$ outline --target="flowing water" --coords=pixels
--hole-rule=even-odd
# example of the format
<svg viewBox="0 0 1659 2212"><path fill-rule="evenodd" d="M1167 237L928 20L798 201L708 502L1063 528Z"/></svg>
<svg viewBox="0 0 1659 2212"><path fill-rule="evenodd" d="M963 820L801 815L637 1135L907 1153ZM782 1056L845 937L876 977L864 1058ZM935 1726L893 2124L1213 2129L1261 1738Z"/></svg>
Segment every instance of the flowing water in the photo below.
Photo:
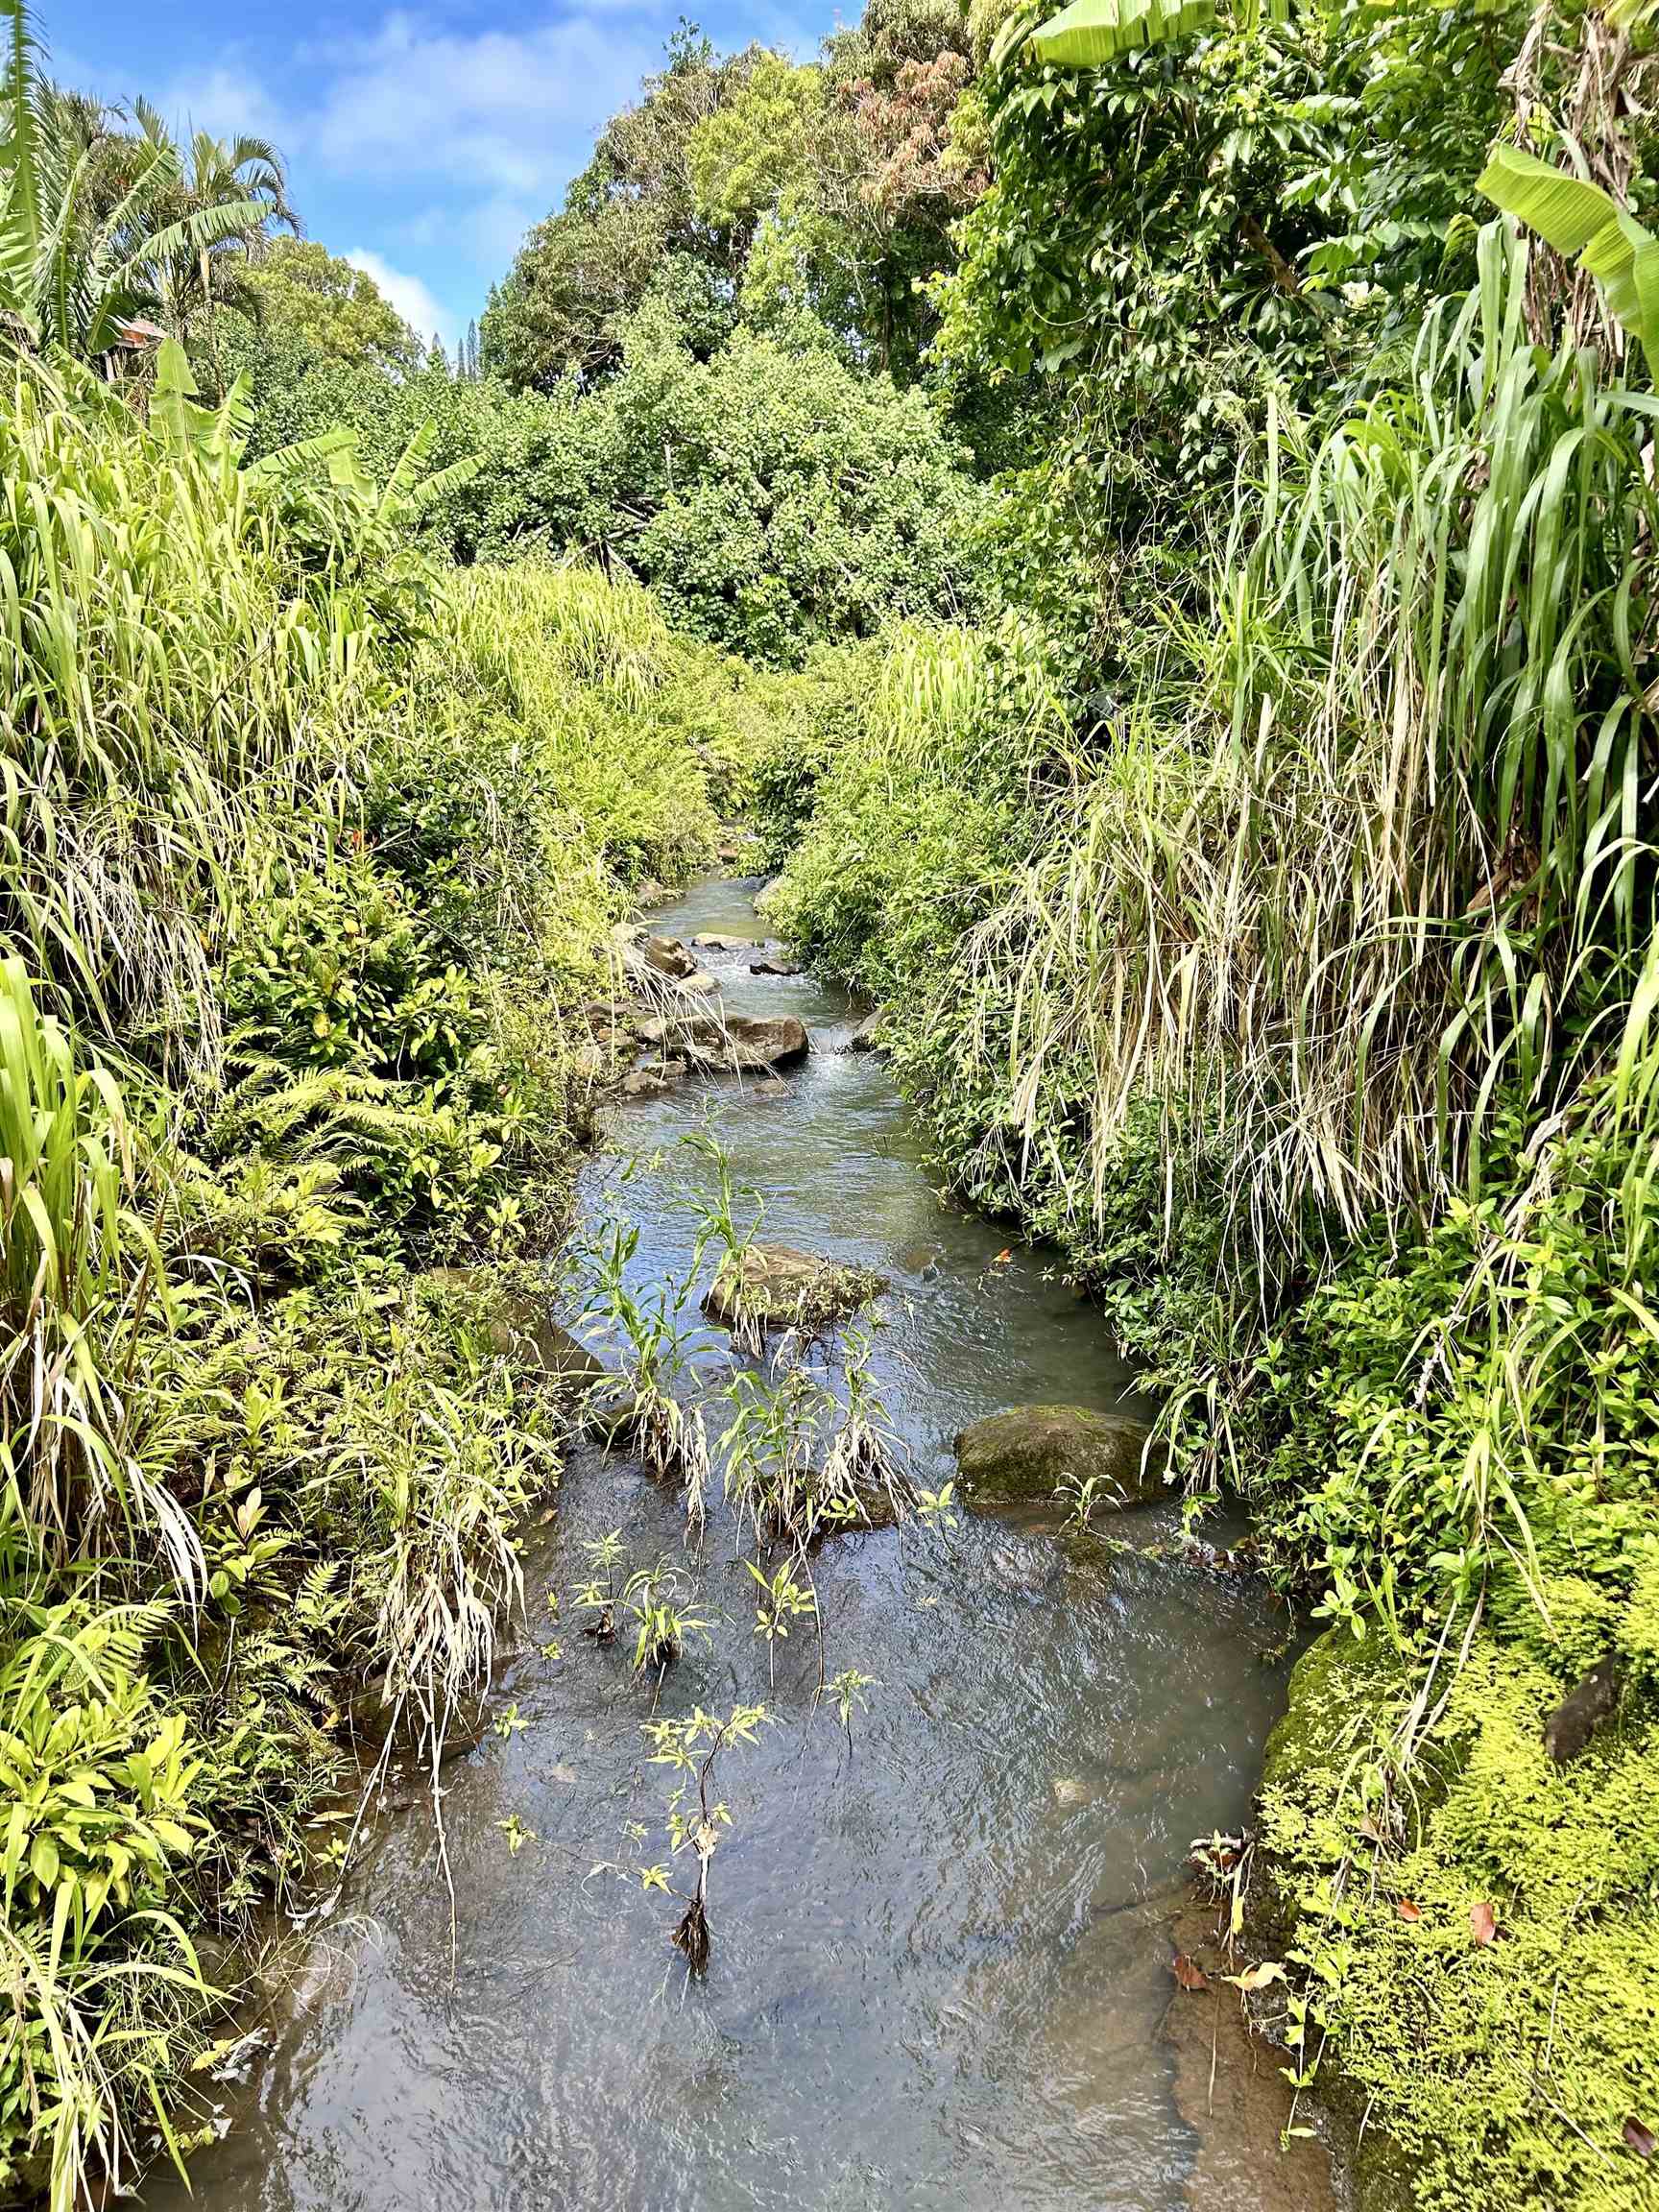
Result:
<svg viewBox="0 0 1659 2212"><path fill-rule="evenodd" d="M830 1673L852 1666L878 1681L849 1747L829 1706L812 1707L819 1660L809 1631L780 1647L773 1689L733 1524L713 1516L697 1584L715 1640L669 1671L663 1712L764 1697L779 1723L722 1771L734 1824L713 1865L710 1971L690 1984L668 1940L678 1908L597 1866L662 1858L663 1774L643 1761L650 1691L631 1682L623 1645L598 1649L566 1619L553 1658L542 1596L582 1576L581 1539L622 1527L634 1565L681 1551L682 1509L625 1459L579 1451L565 1474L557 1519L526 1539L529 1627L508 1646L491 1708L523 1722L445 1770L456 1934L421 1805L383 1821L295 1984L273 2003L268 2048L228 2104L228 2136L194 2163L195 2203L221 2212L542 2212L910 2207L1154 2211L1182 2205L1197 2145L1177 2111L1161 2021L1171 1995L1169 1912L1190 1839L1244 1818L1265 1732L1283 1698L1282 1621L1258 1588L1064 1531L1057 1517L963 1517L954 1530L888 1529L831 1539L814 1562ZM916 1478L932 1488L950 1474L952 1432L998 1407L1055 1400L1111 1409L1133 1404L1097 1320L1036 1253L938 1198L881 1062L840 1050L854 1023L846 998L805 978L752 977L747 954L708 954L732 1011L799 1013L816 1047L786 1094L721 1078L617 1111L616 1145L646 1155L707 1124L766 1203L763 1236L878 1268L892 1284L875 1366ZM609 1194L641 1224L638 1272L683 1268L692 1231L667 1165L641 1168ZM653 920L663 932L761 935L744 886L708 883ZM1172 1506L1135 1515L1138 1541L1174 1528ZM182 2189L157 2177L145 2203L181 2212ZM503 1820L534 1832L513 1854Z"/></svg>

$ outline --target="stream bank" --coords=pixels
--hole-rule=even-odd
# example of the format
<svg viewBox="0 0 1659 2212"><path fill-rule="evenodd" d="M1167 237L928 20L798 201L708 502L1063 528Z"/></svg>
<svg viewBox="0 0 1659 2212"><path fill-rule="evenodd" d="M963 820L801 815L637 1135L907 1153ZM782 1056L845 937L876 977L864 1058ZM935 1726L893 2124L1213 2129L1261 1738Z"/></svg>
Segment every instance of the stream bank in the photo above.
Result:
<svg viewBox="0 0 1659 2212"><path fill-rule="evenodd" d="M685 1652L661 1688L663 1713L764 1697L778 1722L723 1778L735 1824L716 1865L713 1965L687 1986L662 1900L612 1872L660 1839L664 1788L638 1733L653 1702L615 1650L596 1650L544 1604L585 1576L583 1544L620 1527L633 1563L682 1555L683 1507L627 1458L578 1447L565 1470L557 1518L525 1533L528 1625L505 1646L492 1707L498 1725L447 1772L445 1816L458 1905L452 1979L449 1911L421 1811L390 1819L370 1841L300 1981L277 2003L224 2142L195 2162L197 2196L222 2212L606 2206L1107 2206L1152 2212L1228 2200L1190 2046L1199 2007L1173 1984L1171 1926L1191 1839L1242 1824L1286 1675L1284 1619L1251 1580L1117 1549L1043 1507L834 1538L814 1562L830 1672L853 1666L874 1679L849 1748L817 1686L812 1636L778 1647L772 1685L736 1528L713 1511L695 1583L713 1646ZM685 1267L695 1231L679 1186L679 1139L711 1128L740 1182L765 1192L763 1234L888 1279L873 1371L919 1483L948 1480L955 1431L1008 1406L1065 1403L1114 1415L1138 1408L1098 1325L1042 1255L938 1198L920 1166L921 1145L879 1058L845 1050L857 1024L847 998L806 976L756 975L742 946L705 952L730 1012L804 1022L813 1051L781 1084L710 1075L616 1108L613 1159L589 1170L589 1212L626 1211L640 1229L632 1271L641 1290ZM761 938L747 886L709 883L652 918L665 935ZM1134 1516L1136 1544L1175 1539L1177 1509L1164 1503ZM708 1330L697 1361L711 1385L736 1364L729 1339ZM1275 2199L1260 2200L1315 2212L1317 2176ZM144 2201L176 2212L183 2193L157 2176Z"/></svg>

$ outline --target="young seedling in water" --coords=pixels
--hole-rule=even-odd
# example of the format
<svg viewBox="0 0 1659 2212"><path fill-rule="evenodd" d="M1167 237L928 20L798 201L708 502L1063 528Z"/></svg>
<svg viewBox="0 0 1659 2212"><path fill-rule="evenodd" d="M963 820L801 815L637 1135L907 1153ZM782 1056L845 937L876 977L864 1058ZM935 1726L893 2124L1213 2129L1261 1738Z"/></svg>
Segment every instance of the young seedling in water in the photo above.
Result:
<svg viewBox="0 0 1659 2212"><path fill-rule="evenodd" d="M1054 1490L1055 1501L1066 1507L1065 1527L1085 1530L1089 1527L1095 1502L1106 1485L1098 1472L1082 1477L1073 1472L1061 1479Z"/></svg>
<svg viewBox="0 0 1659 2212"><path fill-rule="evenodd" d="M616 1571L623 1555L621 1529L613 1529L601 1538L586 1542L583 1546L590 1570L589 1579L578 1588L573 1599L579 1609L593 1616L584 1626L584 1633L598 1644L608 1644L614 1637L617 1599Z"/></svg>
<svg viewBox="0 0 1659 2212"><path fill-rule="evenodd" d="M677 1478L685 1488L687 1518L700 1526L711 1462L701 1406L683 1402L677 1390L697 1378L686 1348L693 1333L681 1326L695 1275L664 1281L645 1298L637 1297L627 1283L627 1268L638 1249L638 1227L614 1220L607 1224L593 1255L596 1281L584 1307L585 1334L615 1344L630 1395L626 1404L617 1405L613 1381L596 1382L593 1395L604 1419L628 1434L649 1473L660 1479Z"/></svg>
<svg viewBox="0 0 1659 2212"><path fill-rule="evenodd" d="M868 1519L867 1500L874 1493L883 1494L896 1518L903 1515L906 1485L899 1471L897 1436L884 1405L869 1374L874 1334L869 1326L849 1326L844 1338L844 1381L846 1404L824 1468L824 1487L848 1518Z"/></svg>
<svg viewBox="0 0 1659 2212"><path fill-rule="evenodd" d="M868 1711L868 1701L862 1693L880 1686L878 1680L853 1669L847 1669L836 1675L828 1685L830 1695L834 1698L836 1711L847 1739L849 1759L853 1752L853 1716L854 1711L861 1713Z"/></svg>
<svg viewBox="0 0 1659 2212"><path fill-rule="evenodd" d="M753 1187L734 1184L726 1148L708 1131L693 1131L682 1140L684 1145L714 1167L715 1188L712 1197L698 1192L690 1198L690 1209L698 1224L693 1246L692 1276L698 1278L709 1248L717 1249L716 1277L742 1282L743 1261L759 1230L764 1211L761 1194ZM748 1310L740 1297L729 1330L734 1349L758 1358L764 1344L764 1317ZM746 1226L740 1226L737 1217L740 1204L749 1216Z"/></svg>
<svg viewBox="0 0 1659 2212"><path fill-rule="evenodd" d="M813 1458L825 1412L833 1403L821 1384L799 1366L787 1366L773 1378L761 1378L744 1369L733 1378L722 1394L734 1412L721 1439L727 1495L749 1521L759 1545L783 1536L802 1546L811 1534L821 1510Z"/></svg>
<svg viewBox="0 0 1659 2212"><path fill-rule="evenodd" d="M637 1624L632 1665L637 1675L655 1667L660 1680L673 1659L693 1640L709 1643L708 1622L679 1609L679 1599L687 1586L684 1575L663 1560L654 1568L637 1571L624 1585L619 1603Z"/></svg>
<svg viewBox="0 0 1659 2212"><path fill-rule="evenodd" d="M793 1580L793 1561L784 1561L769 1578L754 1561L743 1562L761 1594L757 1605L756 1634L766 1638L770 1682L775 1686L775 1652L777 1640L787 1638L791 1622L818 1616L815 1593Z"/></svg>
<svg viewBox="0 0 1659 2212"><path fill-rule="evenodd" d="M936 1492L919 1488L916 1495L917 1511L926 1526L946 1530L958 1527L958 1520L954 1510L954 1480L947 1482Z"/></svg>
<svg viewBox="0 0 1659 2212"><path fill-rule="evenodd" d="M716 1767L723 1753L734 1743L756 1744L759 1728L771 1720L764 1705L737 1705L724 1720L699 1707L688 1718L655 1720L645 1724L652 1764L665 1766L682 1777L668 1803L667 1826L671 1852L676 1859L689 1852L697 1860L697 1879L691 1895L673 1891L686 1907L671 1939L686 1960L689 1972L700 1975L707 1969L710 1941L708 1912L710 1866L724 1830L732 1825L731 1812L715 1795ZM641 1876L646 1887L669 1887L662 1868L650 1868Z"/></svg>

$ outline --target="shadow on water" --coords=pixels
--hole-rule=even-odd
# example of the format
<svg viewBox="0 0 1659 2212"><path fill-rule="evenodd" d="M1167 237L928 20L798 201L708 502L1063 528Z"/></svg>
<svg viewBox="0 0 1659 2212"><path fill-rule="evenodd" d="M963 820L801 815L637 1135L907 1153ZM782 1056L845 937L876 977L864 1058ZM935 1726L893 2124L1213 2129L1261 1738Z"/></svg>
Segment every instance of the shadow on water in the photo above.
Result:
<svg viewBox="0 0 1659 2212"><path fill-rule="evenodd" d="M621 1648L596 1649L565 1623L561 1658L542 1652L543 1593L579 1579L582 1539L623 1527L634 1564L680 1551L682 1511L626 1461L582 1451L567 1468L557 1523L526 1538L529 1630L509 1646L495 1697L525 1724L449 1769L445 1815L459 1912L453 1981L447 1906L422 1810L388 1820L362 1856L340 1912L272 2015L272 2048L232 2101L230 2135L195 2164L196 2199L158 2176L144 2199L154 2212L385 2212L417 2205L451 2212L891 2207L1151 2212L1183 2204L1195 2152L1159 2028L1170 1996L1168 1915L1191 1838L1242 1820L1284 1671L1260 1656L1284 1628L1255 1586L1120 1554L1045 1520L967 1519L942 1538L912 1527L835 1539L815 1564L831 1673L852 1665L879 1682L849 1751L829 1706L812 1707L818 1661L809 1633L781 1647L774 1691L731 1525L712 1521L697 1582L716 1637L669 1673L663 1711L766 1697L781 1723L723 1772L736 1825L714 1864L712 1968L691 1986L668 1940L675 1910L594 1866L661 1855L662 1775L645 1765L638 1724L650 1709ZM723 1080L618 1111L617 1146L648 1154L709 1118L740 1180L765 1192L765 1236L879 1268L893 1286L876 1358L890 1412L929 1487L959 1426L998 1407L1056 1399L1111 1409L1132 1402L1094 1315L997 1228L942 1204L920 1168L917 1140L879 1061L837 1050L854 1026L847 999L806 978L752 977L747 953L709 953L732 1011L799 1013L816 1047L784 1094ZM614 1194L641 1224L640 1265L659 1274L682 1265L692 1233L662 1174L642 1170ZM656 916L658 929L761 936L744 888L712 883ZM514 1815L535 1838L511 1856L500 1823ZM1138 1535L1174 1525L1172 1507L1138 1517Z"/></svg>

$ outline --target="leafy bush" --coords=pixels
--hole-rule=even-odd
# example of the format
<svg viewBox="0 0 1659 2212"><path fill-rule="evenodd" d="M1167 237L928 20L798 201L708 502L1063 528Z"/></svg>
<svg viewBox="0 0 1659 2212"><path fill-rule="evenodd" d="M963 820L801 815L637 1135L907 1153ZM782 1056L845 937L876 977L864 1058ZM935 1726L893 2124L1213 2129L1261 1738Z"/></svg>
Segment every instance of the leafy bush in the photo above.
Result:
<svg viewBox="0 0 1659 2212"><path fill-rule="evenodd" d="M354 427L370 470L385 473L421 421L434 421L433 466L476 459L477 469L432 502L423 525L431 540L462 561L498 562L536 548L604 554L655 587L662 609L690 634L762 661L797 666L814 641L870 636L890 613L951 614L975 603L970 540L980 503L960 451L923 395L850 369L811 325L790 343L742 330L706 359L694 353L670 304L653 297L624 325L619 371L600 391L511 394L499 384L452 379L440 364L398 381L309 353L278 331L242 341L252 377L256 449L267 452L345 422Z"/></svg>

